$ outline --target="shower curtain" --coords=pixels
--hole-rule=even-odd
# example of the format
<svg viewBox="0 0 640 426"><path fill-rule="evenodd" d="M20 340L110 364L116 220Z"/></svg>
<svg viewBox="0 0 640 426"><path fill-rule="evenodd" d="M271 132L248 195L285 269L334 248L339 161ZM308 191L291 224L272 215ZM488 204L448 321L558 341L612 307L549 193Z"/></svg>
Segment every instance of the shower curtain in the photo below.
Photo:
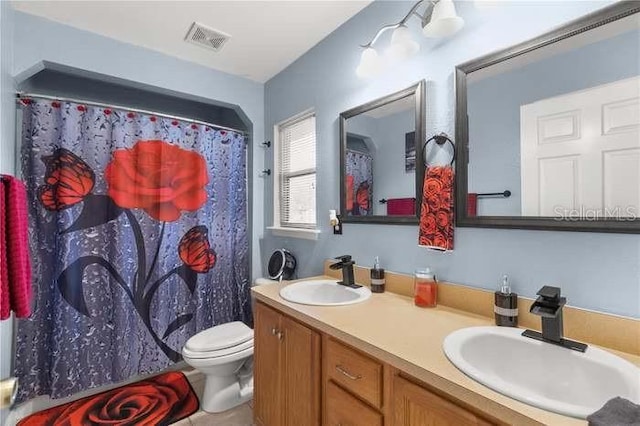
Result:
<svg viewBox="0 0 640 426"><path fill-rule="evenodd" d="M34 311L29 319L18 320L15 372L20 384L19 402L44 393L57 399L90 388L161 370L181 359L180 350L191 335L214 325L239 320L251 325L248 262L246 168L246 145L242 134L174 119L111 108L40 99L23 99L22 169L29 196L29 236L34 276Z"/></svg>
<svg viewBox="0 0 640 426"><path fill-rule="evenodd" d="M347 195L347 211L352 215L373 215L372 201L373 193L373 159L371 155L353 150L346 150L346 168L347 182L344 183L347 185L346 191Z"/></svg>

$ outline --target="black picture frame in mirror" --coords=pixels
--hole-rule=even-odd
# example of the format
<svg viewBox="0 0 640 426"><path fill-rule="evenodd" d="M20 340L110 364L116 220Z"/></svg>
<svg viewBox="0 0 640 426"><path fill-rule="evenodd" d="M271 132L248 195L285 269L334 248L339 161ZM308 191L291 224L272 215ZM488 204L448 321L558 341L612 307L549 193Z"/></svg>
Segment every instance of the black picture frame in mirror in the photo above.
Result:
<svg viewBox="0 0 640 426"><path fill-rule="evenodd" d="M405 89L347 110L341 113L339 118L340 144L340 209L343 223L395 224L416 225L418 222L422 197L422 184L424 177L424 162L418 160L423 158L423 146L425 138L426 109L425 104L425 81L422 80ZM415 182L416 214L411 216L393 216L371 215L354 216L345 214L347 210L346 201L346 164L347 142L347 120L351 118L393 102L409 97L415 96L415 139L416 143ZM405 151L404 139L397 144L399 150Z"/></svg>
<svg viewBox="0 0 640 426"><path fill-rule="evenodd" d="M640 218L627 217L618 219L577 220L570 218L537 217L529 216L471 216L467 215L468 189L469 138L467 102L467 76L471 73L530 52L640 12L640 1L620 1L532 39L459 65L455 69L455 82L456 112L455 119L456 141L456 195L455 200L456 226L463 227L521 229L590 232L623 233L640 233Z"/></svg>

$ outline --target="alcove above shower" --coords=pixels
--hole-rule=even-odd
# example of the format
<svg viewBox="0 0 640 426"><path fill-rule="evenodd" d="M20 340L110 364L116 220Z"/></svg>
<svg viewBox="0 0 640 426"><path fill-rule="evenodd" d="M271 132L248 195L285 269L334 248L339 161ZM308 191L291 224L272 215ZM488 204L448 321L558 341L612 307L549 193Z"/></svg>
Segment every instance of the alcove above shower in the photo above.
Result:
<svg viewBox="0 0 640 426"><path fill-rule="evenodd" d="M212 100L149 85L53 63L45 62L17 77L17 89L19 93L32 93L121 106L133 109L140 109L170 115L185 117L205 122L212 122L222 126L248 133L251 132L251 123L241 109L237 106L226 104Z"/></svg>

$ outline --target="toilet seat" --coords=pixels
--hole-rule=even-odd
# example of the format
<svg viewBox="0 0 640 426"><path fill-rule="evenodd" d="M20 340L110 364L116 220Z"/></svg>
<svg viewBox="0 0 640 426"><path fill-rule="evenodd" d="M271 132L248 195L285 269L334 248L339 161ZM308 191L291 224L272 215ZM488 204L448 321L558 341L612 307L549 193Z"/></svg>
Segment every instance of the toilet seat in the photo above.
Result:
<svg viewBox="0 0 640 426"><path fill-rule="evenodd" d="M247 341L236 346L219 350L213 351L194 351L190 350L185 346L182 351L183 355L190 358L195 359L209 359L222 357L234 354L245 350L253 347L254 345L253 338Z"/></svg>
<svg viewBox="0 0 640 426"><path fill-rule="evenodd" d="M253 347L253 330L241 322L237 321L215 326L200 332L188 339L182 351L185 356L196 359L206 359L222 357L237 353Z"/></svg>

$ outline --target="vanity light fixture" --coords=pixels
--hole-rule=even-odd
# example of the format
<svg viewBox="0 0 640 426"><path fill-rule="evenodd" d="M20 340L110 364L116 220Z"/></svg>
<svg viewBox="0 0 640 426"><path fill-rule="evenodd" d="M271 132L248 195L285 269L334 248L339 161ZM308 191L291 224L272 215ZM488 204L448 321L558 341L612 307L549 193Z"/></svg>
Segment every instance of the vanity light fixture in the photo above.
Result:
<svg viewBox="0 0 640 426"><path fill-rule="evenodd" d="M398 23L386 25L379 29L377 33L369 43L362 45L363 50L360 62L356 70L357 77L368 78L379 74L384 69L384 60L372 46L383 33L389 30L393 30L388 53L391 58L397 60L405 59L417 53L420 48L419 43L412 39L407 23L412 16L420 17L423 34L427 37L448 37L459 31L464 26L464 20L457 15L453 0L419 0ZM426 6L425 12L421 15L418 11L422 6Z"/></svg>
<svg viewBox="0 0 640 426"><path fill-rule="evenodd" d="M455 6L452 0L439 0L433 7L431 17L428 21L423 18L422 24L423 28L423 34L427 37L433 37L437 38L442 37L448 37L453 35L459 31L464 25L464 20L456 14Z"/></svg>

